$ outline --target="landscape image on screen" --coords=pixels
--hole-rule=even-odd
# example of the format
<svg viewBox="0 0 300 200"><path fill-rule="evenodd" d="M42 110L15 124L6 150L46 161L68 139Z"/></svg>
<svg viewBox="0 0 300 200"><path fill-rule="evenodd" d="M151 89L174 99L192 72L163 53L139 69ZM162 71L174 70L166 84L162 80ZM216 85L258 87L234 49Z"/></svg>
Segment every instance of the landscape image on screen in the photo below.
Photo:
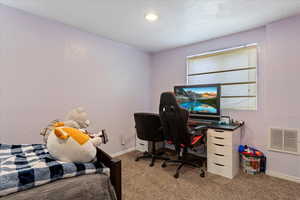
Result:
<svg viewBox="0 0 300 200"><path fill-rule="evenodd" d="M175 88L176 98L180 106L189 111L193 113L203 113L216 114L217 112L218 101L217 96L218 88L214 86L209 86L211 87L206 87L184 88Z"/></svg>

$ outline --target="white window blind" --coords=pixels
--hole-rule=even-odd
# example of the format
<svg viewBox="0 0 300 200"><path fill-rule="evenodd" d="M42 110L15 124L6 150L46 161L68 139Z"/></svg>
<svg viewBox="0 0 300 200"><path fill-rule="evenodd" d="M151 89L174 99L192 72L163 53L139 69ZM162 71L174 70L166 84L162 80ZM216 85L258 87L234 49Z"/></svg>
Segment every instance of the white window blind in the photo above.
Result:
<svg viewBox="0 0 300 200"><path fill-rule="evenodd" d="M221 84L221 108L224 109L253 110L257 110L257 45L255 44L243 46L229 49L201 54L202 55L191 56L187 58L187 82L189 85L202 84L214 84L218 83Z"/></svg>

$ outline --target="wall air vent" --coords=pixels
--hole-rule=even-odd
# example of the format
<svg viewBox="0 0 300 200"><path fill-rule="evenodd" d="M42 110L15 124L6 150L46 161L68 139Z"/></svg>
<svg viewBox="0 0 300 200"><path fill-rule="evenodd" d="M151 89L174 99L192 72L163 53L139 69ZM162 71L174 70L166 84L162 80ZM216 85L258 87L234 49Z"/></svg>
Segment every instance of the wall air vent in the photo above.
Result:
<svg viewBox="0 0 300 200"><path fill-rule="evenodd" d="M270 128L269 135L269 150L277 151L286 153L299 154L300 154L300 145L299 130L297 129L290 129L274 128Z"/></svg>

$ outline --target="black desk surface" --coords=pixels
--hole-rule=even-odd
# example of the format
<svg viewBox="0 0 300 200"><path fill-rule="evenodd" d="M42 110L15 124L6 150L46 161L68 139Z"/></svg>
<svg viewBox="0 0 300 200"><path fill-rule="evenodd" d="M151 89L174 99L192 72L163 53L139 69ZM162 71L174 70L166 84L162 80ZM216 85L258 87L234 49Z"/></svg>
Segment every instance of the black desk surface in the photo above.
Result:
<svg viewBox="0 0 300 200"><path fill-rule="evenodd" d="M194 119L189 119L188 123L190 124L188 125L194 126L198 126L202 125L208 127L206 128L217 129L233 131L240 127L241 127L241 125L229 124L230 125L220 124L217 122L209 122L197 119L192 118Z"/></svg>

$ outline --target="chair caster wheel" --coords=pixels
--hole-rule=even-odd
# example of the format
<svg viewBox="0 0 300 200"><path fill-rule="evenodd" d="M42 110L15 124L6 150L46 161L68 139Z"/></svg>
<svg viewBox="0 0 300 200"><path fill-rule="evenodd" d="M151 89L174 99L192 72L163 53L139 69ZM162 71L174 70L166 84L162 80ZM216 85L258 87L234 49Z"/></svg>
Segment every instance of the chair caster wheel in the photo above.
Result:
<svg viewBox="0 0 300 200"><path fill-rule="evenodd" d="M166 163L164 163L160 166L163 168L165 168L167 166Z"/></svg>
<svg viewBox="0 0 300 200"><path fill-rule="evenodd" d="M179 173L176 173L174 176L174 178L177 178L175 179L179 178Z"/></svg>
<svg viewBox="0 0 300 200"><path fill-rule="evenodd" d="M149 166L152 167L154 166L154 163L150 163Z"/></svg>
<svg viewBox="0 0 300 200"><path fill-rule="evenodd" d="M203 177L201 178L205 177L205 172L203 171L201 171L200 176L201 177Z"/></svg>
<svg viewBox="0 0 300 200"><path fill-rule="evenodd" d="M136 162L139 161L139 158L136 158L135 160Z"/></svg>

